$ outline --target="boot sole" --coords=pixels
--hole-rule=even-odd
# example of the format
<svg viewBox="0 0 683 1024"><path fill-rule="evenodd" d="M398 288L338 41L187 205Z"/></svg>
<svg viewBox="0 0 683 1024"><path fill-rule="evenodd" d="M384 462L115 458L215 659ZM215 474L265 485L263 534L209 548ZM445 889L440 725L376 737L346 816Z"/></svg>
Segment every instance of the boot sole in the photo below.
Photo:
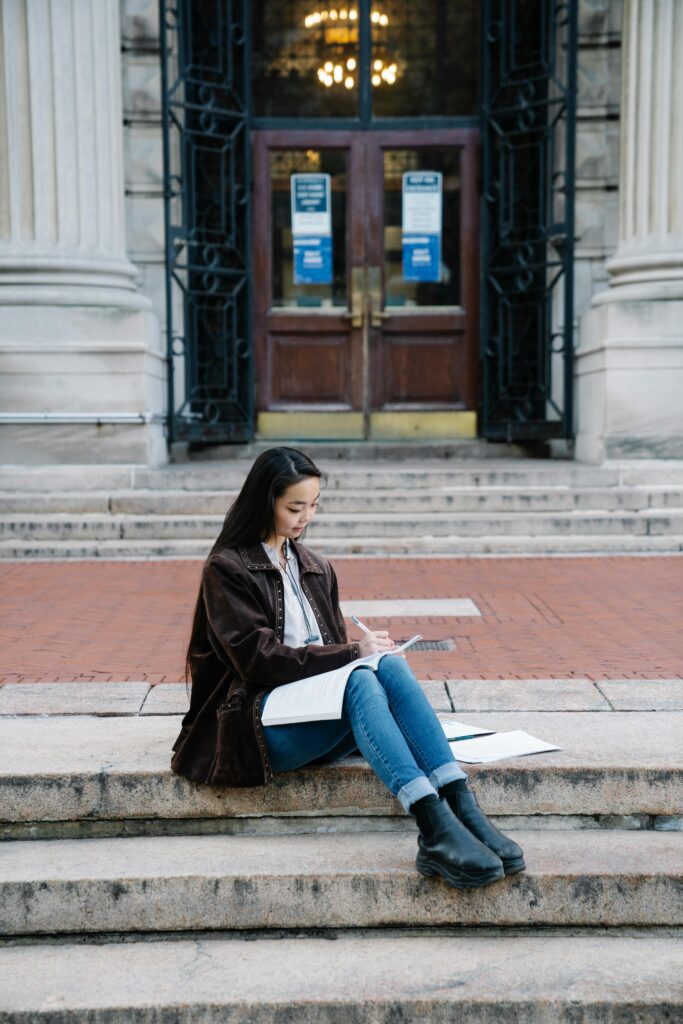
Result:
<svg viewBox="0 0 683 1024"><path fill-rule="evenodd" d="M523 857L512 860L503 861L504 875L510 875L515 874L526 870L526 865Z"/></svg>
<svg viewBox="0 0 683 1024"><path fill-rule="evenodd" d="M426 877L440 876L450 886L461 889L473 889L485 886L504 877L505 873L503 866L474 874L465 872L456 872L448 870L442 863L423 858L418 855L416 862L416 867L420 874Z"/></svg>

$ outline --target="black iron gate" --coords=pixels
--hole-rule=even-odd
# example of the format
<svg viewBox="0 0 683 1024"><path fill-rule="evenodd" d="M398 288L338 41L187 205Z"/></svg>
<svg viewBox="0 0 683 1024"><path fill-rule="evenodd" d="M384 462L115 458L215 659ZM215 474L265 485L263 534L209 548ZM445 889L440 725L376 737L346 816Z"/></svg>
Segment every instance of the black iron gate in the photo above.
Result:
<svg viewBox="0 0 683 1024"><path fill-rule="evenodd" d="M168 395L168 441L212 442L248 440L253 434L252 366L250 336L250 178L248 124L249 97L248 0L160 0L164 134Z"/></svg>
<svg viewBox="0 0 683 1024"><path fill-rule="evenodd" d="M486 437L512 441L572 436L574 175L577 15L577 0L484 0L482 35L483 238L482 293L483 430Z"/></svg>

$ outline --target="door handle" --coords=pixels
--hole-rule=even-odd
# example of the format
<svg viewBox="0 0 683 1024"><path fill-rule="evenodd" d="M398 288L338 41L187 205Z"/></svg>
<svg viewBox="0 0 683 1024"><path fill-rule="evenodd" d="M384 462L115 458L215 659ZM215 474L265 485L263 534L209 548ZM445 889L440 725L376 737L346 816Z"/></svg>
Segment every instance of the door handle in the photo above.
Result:
<svg viewBox="0 0 683 1024"><path fill-rule="evenodd" d="M366 299L371 327L380 327L384 321L390 318L393 314L382 311L381 271L379 267L370 267L366 268L361 266L351 268L351 309L341 315L350 322L353 328L362 328L366 313Z"/></svg>
<svg viewBox="0 0 683 1024"><path fill-rule="evenodd" d="M350 311L343 314L344 319L349 320L353 328L361 328L363 325L365 301L366 279L366 272L365 267L353 267L351 270L351 307Z"/></svg>
<svg viewBox="0 0 683 1024"><path fill-rule="evenodd" d="M370 310L370 322L372 327L381 327L383 322L391 317L391 314L383 311L382 306L381 272L380 267L369 267L367 271L367 280Z"/></svg>

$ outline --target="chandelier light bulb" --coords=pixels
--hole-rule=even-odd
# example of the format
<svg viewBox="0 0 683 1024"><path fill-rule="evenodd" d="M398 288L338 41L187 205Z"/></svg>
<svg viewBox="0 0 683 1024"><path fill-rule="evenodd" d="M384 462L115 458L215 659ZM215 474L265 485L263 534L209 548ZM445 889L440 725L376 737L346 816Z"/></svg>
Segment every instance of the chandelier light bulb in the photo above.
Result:
<svg viewBox="0 0 683 1024"><path fill-rule="evenodd" d="M317 70L317 79L326 88L343 85L344 89L351 90L356 86L356 74L358 67L357 57L346 55L353 46L356 38L347 30L348 38L334 40L327 50L337 54L338 63L331 59L326 60ZM345 31L339 27L339 22L350 23L357 23L359 19L359 10L357 6L341 7L325 4L304 17L303 22L306 28L320 27L321 42L328 45L330 41L325 38L333 33L336 37ZM392 85L396 82L398 70L397 62L388 65L386 52L382 58L378 57L371 61L371 86ZM370 10L370 20L373 27L386 28L389 24L389 17L379 8L375 7ZM329 26L333 22L337 27L333 30ZM384 52L385 44L381 44L380 52ZM357 32L355 25L353 31Z"/></svg>

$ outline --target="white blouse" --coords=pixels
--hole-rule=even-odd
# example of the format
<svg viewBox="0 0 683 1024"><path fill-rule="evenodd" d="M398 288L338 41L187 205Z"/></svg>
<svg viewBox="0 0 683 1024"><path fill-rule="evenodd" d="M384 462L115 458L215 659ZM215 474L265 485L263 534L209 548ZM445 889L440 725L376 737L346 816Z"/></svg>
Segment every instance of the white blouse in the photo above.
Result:
<svg viewBox="0 0 683 1024"><path fill-rule="evenodd" d="M293 647L301 647L310 643L323 644L316 618L309 601L300 585L300 580L298 560L285 541L284 548L287 559L287 570L282 569L276 550L264 541L262 545L270 561L279 568L283 578L285 606L284 644Z"/></svg>

